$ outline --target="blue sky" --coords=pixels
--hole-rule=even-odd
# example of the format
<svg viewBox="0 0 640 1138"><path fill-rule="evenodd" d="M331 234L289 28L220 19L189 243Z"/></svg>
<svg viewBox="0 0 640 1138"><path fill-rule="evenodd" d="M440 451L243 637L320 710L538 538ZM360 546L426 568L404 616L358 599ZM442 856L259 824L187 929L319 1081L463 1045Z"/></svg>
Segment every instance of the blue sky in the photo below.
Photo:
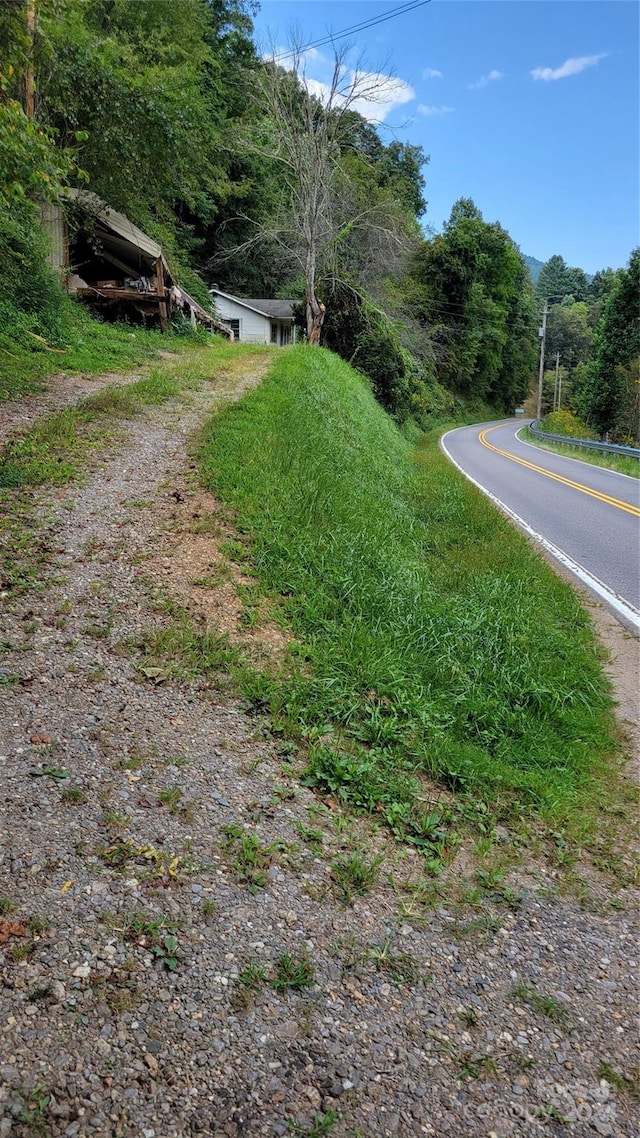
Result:
<svg viewBox="0 0 640 1138"><path fill-rule="evenodd" d="M369 111L370 118L381 120L381 136L421 145L431 161L426 168L428 210L425 221L439 231L457 197L472 197L487 221L499 220L525 253L546 261L554 252L589 272L625 264L633 247L640 243L639 222L639 7L634 0L432 0L428 4L351 37L354 62L363 52L369 71L394 74L398 81L387 102ZM261 48L287 46L293 28L305 44L396 8L402 0L347 2L340 0L263 0L255 22L256 39ZM307 76L321 83L328 78L330 45L310 54L306 62Z"/></svg>

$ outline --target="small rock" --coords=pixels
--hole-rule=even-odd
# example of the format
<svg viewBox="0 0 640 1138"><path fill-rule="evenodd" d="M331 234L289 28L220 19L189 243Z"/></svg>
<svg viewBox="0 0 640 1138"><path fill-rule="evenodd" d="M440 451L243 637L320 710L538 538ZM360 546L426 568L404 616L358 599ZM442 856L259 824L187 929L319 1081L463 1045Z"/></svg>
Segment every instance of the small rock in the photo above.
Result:
<svg viewBox="0 0 640 1138"><path fill-rule="evenodd" d="M311 1085L309 1085L303 1088L303 1092L315 1109L319 1108L321 1103L321 1096L317 1088Z"/></svg>

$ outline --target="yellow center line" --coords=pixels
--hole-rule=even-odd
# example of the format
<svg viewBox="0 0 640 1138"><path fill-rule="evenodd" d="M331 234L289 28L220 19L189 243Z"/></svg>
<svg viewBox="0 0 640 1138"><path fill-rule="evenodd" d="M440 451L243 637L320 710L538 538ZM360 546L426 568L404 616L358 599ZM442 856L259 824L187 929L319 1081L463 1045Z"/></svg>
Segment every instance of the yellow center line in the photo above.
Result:
<svg viewBox="0 0 640 1138"><path fill-rule="evenodd" d="M640 508L555 473L515 455L489 442L486 437L490 430L499 429L496 427L491 427L480 432L479 439L482 445L520 465L544 475L567 486L623 511L631 514L636 517L640 517Z"/></svg>

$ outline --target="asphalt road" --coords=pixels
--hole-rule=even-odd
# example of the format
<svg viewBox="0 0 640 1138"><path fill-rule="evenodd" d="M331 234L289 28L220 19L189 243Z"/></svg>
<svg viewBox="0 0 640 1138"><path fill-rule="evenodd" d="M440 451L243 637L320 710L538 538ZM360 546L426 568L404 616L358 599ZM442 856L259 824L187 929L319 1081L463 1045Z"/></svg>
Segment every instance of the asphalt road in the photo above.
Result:
<svg viewBox="0 0 640 1138"><path fill-rule="evenodd" d="M446 434L442 441L443 450L468 478L509 513L530 535L579 579L628 626L640 633L640 484L638 480L573 459L552 453L519 440L515 435L524 426L520 419L456 429Z"/></svg>

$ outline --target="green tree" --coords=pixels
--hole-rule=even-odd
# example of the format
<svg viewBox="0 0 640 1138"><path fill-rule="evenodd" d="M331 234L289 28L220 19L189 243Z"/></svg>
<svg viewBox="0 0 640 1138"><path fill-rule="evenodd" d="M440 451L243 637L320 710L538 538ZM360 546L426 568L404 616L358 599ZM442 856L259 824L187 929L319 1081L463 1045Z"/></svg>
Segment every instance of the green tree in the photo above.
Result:
<svg viewBox="0 0 640 1138"><path fill-rule="evenodd" d="M589 424L603 434L608 433L619 436L638 438L640 433L637 417L638 359L640 355L640 247L631 254L627 269L619 272L614 285L606 298L601 319L596 330L594 341L594 357L586 372L584 384L579 396L578 409Z"/></svg>
<svg viewBox="0 0 640 1138"><path fill-rule="evenodd" d="M589 357L594 333L589 325L589 307L585 302L556 305L551 307L547 322L546 355L549 362L553 361L559 352L563 367L574 369L578 364L586 362Z"/></svg>
<svg viewBox="0 0 640 1138"><path fill-rule="evenodd" d="M443 234L424 244L415 260L413 272L418 286L414 294L414 306L431 343L435 359L435 376L442 385L464 396L490 401L502 409L508 410L523 397L530 385L536 350L532 287L528 271L515 244L499 224L487 224L471 200L462 199L455 204Z"/></svg>
<svg viewBox="0 0 640 1138"><path fill-rule="evenodd" d="M551 305L558 304L568 297L572 297L575 302L581 300L587 295L589 287L586 275L582 269L569 267L561 256L557 254L551 257L541 268L535 287L535 296L542 301L546 301Z"/></svg>

